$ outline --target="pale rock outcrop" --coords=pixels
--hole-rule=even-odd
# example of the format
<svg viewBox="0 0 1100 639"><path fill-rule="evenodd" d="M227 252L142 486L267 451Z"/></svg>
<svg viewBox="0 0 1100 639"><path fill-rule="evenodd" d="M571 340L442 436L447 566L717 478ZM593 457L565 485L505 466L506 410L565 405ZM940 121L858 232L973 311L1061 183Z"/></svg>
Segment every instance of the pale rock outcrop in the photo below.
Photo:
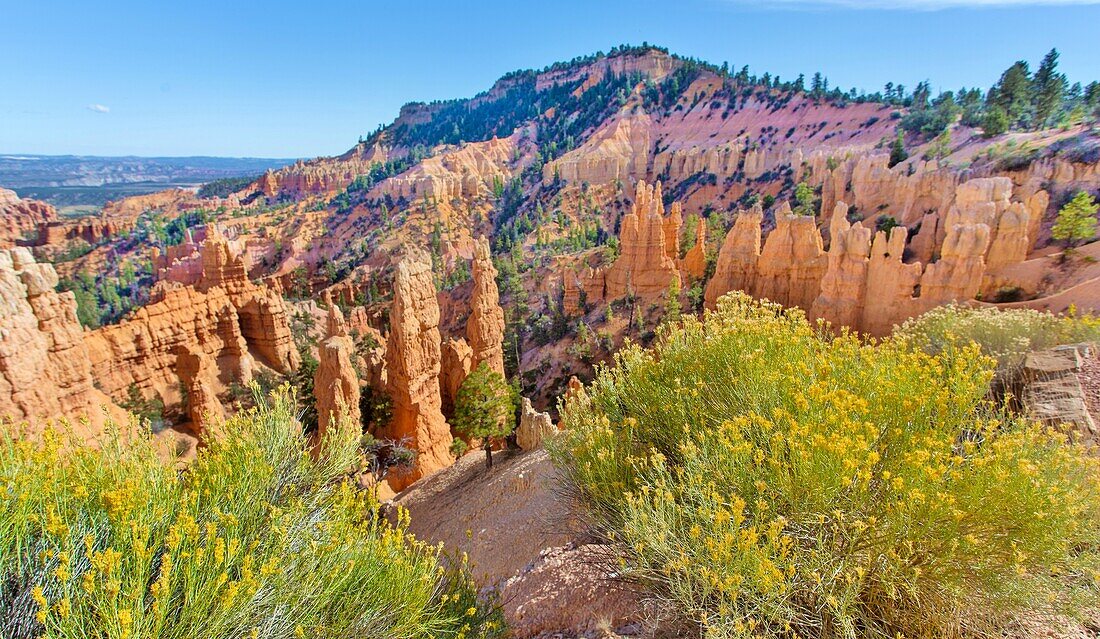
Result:
<svg viewBox="0 0 1100 639"><path fill-rule="evenodd" d="M758 203L751 210L739 212L731 229L727 234L719 251L715 271L704 292L704 297L707 308L715 309L717 299L729 291L738 290L751 294L755 288L757 273L757 265L761 252L761 238L763 215L762 209Z"/></svg>
<svg viewBox="0 0 1100 639"><path fill-rule="evenodd" d="M201 438L209 434L210 429L225 419L226 412L218 397L216 388L218 384L214 363L200 350L187 345L181 345L178 350L176 360L176 369L181 384L186 390L187 400L186 413L193 432Z"/></svg>
<svg viewBox="0 0 1100 639"><path fill-rule="evenodd" d="M314 375L314 391L318 420L318 435L323 438L330 428L337 426L344 420L349 424L357 426L361 420L360 405L360 382L351 361L355 346L348 334L341 311L335 304L330 304L327 320L326 339L318 345L318 365Z"/></svg>
<svg viewBox="0 0 1100 639"><path fill-rule="evenodd" d="M920 281L920 302L913 315L922 313L934 307L954 301L965 301L973 298L980 290L985 269L984 256L990 243L990 229L984 224L958 224L948 230L941 252L940 260L926 266Z"/></svg>
<svg viewBox="0 0 1100 639"><path fill-rule="evenodd" d="M843 202L836 202L830 224L830 243L826 273L821 280L820 293L814 302L810 313L811 317L825 319L834 325L855 326L861 322L869 267L868 252L872 235L871 229L864 228L861 223L850 224L847 220L849 207Z"/></svg>
<svg viewBox="0 0 1100 639"><path fill-rule="evenodd" d="M471 309L466 328L466 337L472 352L472 361L471 368L475 368L484 361L492 371L505 375L503 356L503 342L505 326L504 312L499 303L499 294L496 282L497 271L492 262L488 238L482 237L476 241L472 268L473 286L471 297Z"/></svg>
<svg viewBox="0 0 1100 639"><path fill-rule="evenodd" d="M571 183L587 182L593 184L613 183L617 180L627 182L632 179L642 180L646 177L649 154L652 149L650 133L653 121L645 113L616 119L595 132L578 148L543 166L543 181L549 185L556 177Z"/></svg>
<svg viewBox="0 0 1100 639"><path fill-rule="evenodd" d="M389 435L395 439L408 438L417 455L413 469L388 478L395 491L452 463L450 448L452 437L442 412L439 380L441 360L440 312L432 275L430 257L425 253L413 247L397 266L394 282L394 297L390 314L390 333L386 352L389 393L393 403L393 415Z"/></svg>
<svg viewBox="0 0 1100 639"><path fill-rule="evenodd" d="M557 432L549 413L536 411L528 398L524 397L521 401L521 409L520 420L516 430L516 442L519 447L526 451L534 450L542 446L543 441Z"/></svg>
<svg viewBox="0 0 1100 639"><path fill-rule="evenodd" d="M83 339L84 331L77 318L77 304L72 292L55 292L58 277L52 265L37 263L26 248L0 250L0 414L17 419L50 419L64 416L72 418L88 417L94 429L105 421L104 407L114 418L123 418L123 412L105 395L94 386L93 368Z"/></svg>
<svg viewBox="0 0 1100 639"><path fill-rule="evenodd" d="M907 233L906 227L896 227L888 233L884 231L876 232L870 247L870 255L860 321L851 327L876 336L884 336L892 330L895 324L902 322L913 314L914 297L922 274L922 265L918 263L903 263L903 256Z"/></svg>
<svg viewBox="0 0 1100 639"><path fill-rule="evenodd" d="M665 245L665 220L660 181L652 187L639 180L631 213L624 216L621 223L620 240L620 255L606 271L606 297L613 300L631 293L643 297L653 297L667 291L672 281L680 279L680 274Z"/></svg>
<svg viewBox="0 0 1100 639"><path fill-rule="evenodd" d="M388 196L413 200L428 197L445 200L460 198L470 199L490 195L495 184L508 182L512 176L510 165L516 151L519 134L505 138L494 138L484 141L467 143L459 147L426 158L404 173L384 180L372 190L371 195L377 197Z"/></svg>
<svg viewBox="0 0 1100 639"><path fill-rule="evenodd" d="M1026 356L1020 374L1023 389L1021 400L1028 413L1048 427L1067 431L1073 440L1088 446L1100 445L1100 431L1088 409L1088 403L1079 377L1084 361L1095 356L1095 344L1077 344L1056 347L1048 350L1030 353Z"/></svg>

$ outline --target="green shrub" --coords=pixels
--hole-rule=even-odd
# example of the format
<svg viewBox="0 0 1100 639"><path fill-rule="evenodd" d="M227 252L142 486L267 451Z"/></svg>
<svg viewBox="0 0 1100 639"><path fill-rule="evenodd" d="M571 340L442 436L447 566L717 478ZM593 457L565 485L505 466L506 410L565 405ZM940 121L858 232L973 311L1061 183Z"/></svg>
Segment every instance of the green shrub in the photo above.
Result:
<svg viewBox="0 0 1100 639"><path fill-rule="evenodd" d="M284 389L257 408L232 419L184 471L161 459L150 436L113 429L97 449L67 440L59 431L47 430L40 441L20 437L16 425L0 424L0 625L17 637L85 638L314 637L488 637L500 623L495 610L477 603L476 593L461 564L447 564L436 549L409 538L404 517L394 526L379 514L377 503L346 479L359 454L358 425L334 429L313 452L295 417L295 399Z"/></svg>
<svg viewBox="0 0 1100 639"><path fill-rule="evenodd" d="M996 359L996 371L999 378L1006 379L1018 370L1028 352L1044 349L1063 344L1100 340L1100 324L1092 316L1078 317L1073 314L1066 316L1057 316L1050 313L1028 309L969 308L955 305L949 305L936 308L918 317L907 321L895 331L895 335L932 354L937 354L961 344L972 342L978 345L983 354Z"/></svg>
<svg viewBox="0 0 1100 639"><path fill-rule="evenodd" d="M815 330L800 313L735 294L721 299L717 311L662 328L654 350L628 347L587 388L562 405L563 434L550 443L551 455L589 514L593 530L621 550L623 577L641 582L653 600L681 619L695 623L706 637L842 637L951 636L960 631L981 631L1020 611L1075 611L1100 595L1100 469L1097 461L1057 435L995 413L983 404L992 362L971 345L930 356L894 339L872 346L849 334L834 338Z"/></svg>

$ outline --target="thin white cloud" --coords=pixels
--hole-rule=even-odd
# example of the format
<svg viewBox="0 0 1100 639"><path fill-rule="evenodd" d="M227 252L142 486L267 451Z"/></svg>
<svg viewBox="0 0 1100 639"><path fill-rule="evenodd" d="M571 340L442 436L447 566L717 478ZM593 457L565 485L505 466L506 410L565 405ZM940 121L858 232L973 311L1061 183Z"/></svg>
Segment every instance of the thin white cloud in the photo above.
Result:
<svg viewBox="0 0 1100 639"><path fill-rule="evenodd" d="M89 104L86 108L91 111L98 113L109 113L111 109L107 106L100 104L92 103L94 104Z"/></svg>
<svg viewBox="0 0 1100 639"><path fill-rule="evenodd" d="M810 9L831 8L918 11L932 11L953 8L983 8L1041 6L1100 5L1100 0L755 0L726 0L735 4L749 4L759 6L768 6L773 8Z"/></svg>

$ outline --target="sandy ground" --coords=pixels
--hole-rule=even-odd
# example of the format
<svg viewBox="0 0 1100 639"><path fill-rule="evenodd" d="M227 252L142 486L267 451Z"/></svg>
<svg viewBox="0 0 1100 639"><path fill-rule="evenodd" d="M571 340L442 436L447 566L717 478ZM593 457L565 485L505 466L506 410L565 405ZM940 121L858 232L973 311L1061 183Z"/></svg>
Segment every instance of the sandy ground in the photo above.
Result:
<svg viewBox="0 0 1100 639"><path fill-rule="evenodd" d="M563 638L628 636L641 634L640 611L636 596L610 572L603 547L578 543L566 500L557 494L554 470L544 450L525 453L511 451L494 454L494 469L486 470L482 451L471 452L452 466L413 485L393 501L409 511L412 531L418 538L468 554L473 575L484 588L498 590L513 637Z"/></svg>

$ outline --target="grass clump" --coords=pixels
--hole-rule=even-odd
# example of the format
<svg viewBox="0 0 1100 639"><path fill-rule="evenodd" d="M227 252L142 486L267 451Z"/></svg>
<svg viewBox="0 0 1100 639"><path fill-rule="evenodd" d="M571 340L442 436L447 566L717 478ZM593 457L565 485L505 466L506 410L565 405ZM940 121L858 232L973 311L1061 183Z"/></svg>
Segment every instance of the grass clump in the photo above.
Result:
<svg viewBox="0 0 1100 639"><path fill-rule="evenodd" d="M406 532L406 520L389 525L370 496L354 488L347 475L359 456L357 427L334 428L315 451L301 434L293 396L284 388L251 410L227 421L221 434L182 472L160 458L150 435L114 428L97 449L71 440L58 430L47 429L39 442L20 437L14 424L0 426L0 627L5 637L203 638L387 637L492 637L501 624L496 609L480 603L461 563L448 564L437 549L415 541Z"/></svg>
<svg viewBox="0 0 1100 639"><path fill-rule="evenodd" d="M895 336L931 354L937 354L967 343L977 344L983 354L996 360L996 377L1007 380L1018 371L1028 353L1064 344L1100 341L1100 321L1091 316L1078 316L1073 311L1067 315L1054 315L1048 312L1029 309L972 308L955 305L946 305L931 310L915 318L911 318L895 330Z"/></svg>
<svg viewBox="0 0 1100 639"><path fill-rule="evenodd" d="M983 403L993 364L973 344L929 355L895 339L871 345L847 334L834 338L811 326L802 313L734 294L721 299L717 311L663 328L654 350L626 347L587 389L562 405L563 433L551 443L551 454L589 514L594 530L622 550L622 575L643 584L654 602L707 637L925 637L989 631L1012 615L1028 611L1074 613L1100 595L1100 468L1098 462L1057 434L995 412Z"/></svg>

